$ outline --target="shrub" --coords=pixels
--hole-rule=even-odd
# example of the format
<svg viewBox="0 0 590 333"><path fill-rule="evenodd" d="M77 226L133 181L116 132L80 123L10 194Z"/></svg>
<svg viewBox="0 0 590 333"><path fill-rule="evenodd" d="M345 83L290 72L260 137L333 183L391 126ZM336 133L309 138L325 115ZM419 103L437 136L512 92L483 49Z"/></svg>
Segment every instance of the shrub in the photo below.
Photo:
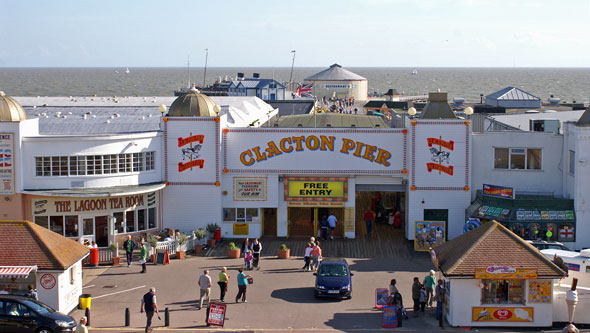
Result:
<svg viewBox="0 0 590 333"><path fill-rule="evenodd" d="M149 234L147 237L146 241L151 247L155 249L157 247L158 239L156 236Z"/></svg>
<svg viewBox="0 0 590 333"><path fill-rule="evenodd" d="M194 230L194 233L197 239L200 240L204 239L206 236L206 232L203 228L199 228L199 229Z"/></svg>
<svg viewBox="0 0 590 333"><path fill-rule="evenodd" d="M213 233L217 230L218 226L216 223L212 223L208 224L206 228L208 232Z"/></svg>
<svg viewBox="0 0 590 333"><path fill-rule="evenodd" d="M229 245L229 249L232 250L237 250L239 249L234 242L230 242Z"/></svg>
<svg viewBox="0 0 590 333"><path fill-rule="evenodd" d="M284 251L289 250L289 248L285 245L287 244L281 244L279 248L279 250Z"/></svg>
<svg viewBox="0 0 590 333"><path fill-rule="evenodd" d="M189 239L189 237L187 234L183 232L184 233L180 233L177 238L177 241L179 245L183 245L187 243Z"/></svg>

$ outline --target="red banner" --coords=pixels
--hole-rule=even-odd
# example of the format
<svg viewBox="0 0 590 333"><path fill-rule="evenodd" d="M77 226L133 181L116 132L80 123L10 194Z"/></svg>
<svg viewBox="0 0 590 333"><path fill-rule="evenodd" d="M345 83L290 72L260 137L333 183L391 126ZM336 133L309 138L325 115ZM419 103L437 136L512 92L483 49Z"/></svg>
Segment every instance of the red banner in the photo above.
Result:
<svg viewBox="0 0 590 333"><path fill-rule="evenodd" d="M454 141L446 141L439 138L427 138L427 142L429 147L431 147L434 145L438 145L442 147L446 148L449 150L454 150Z"/></svg>
<svg viewBox="0 0 590 333"><path fill-rule="evenodd" d="M454 167L452 166L447 166L449 167L436 163L427 163L427 168L428 172L432 172L430 171L435 170L440 171L452 176Z"/></svg>
<svg viewBox="0 0 590 333"><path fill-rule="evenodd" d="M179 162L178 165L178 171L181 172L182 172L190 168L197 167L201 168L202 169L204 165L204 161L203 159L199 159L197 160L193 160L186 163Z"/></svg>

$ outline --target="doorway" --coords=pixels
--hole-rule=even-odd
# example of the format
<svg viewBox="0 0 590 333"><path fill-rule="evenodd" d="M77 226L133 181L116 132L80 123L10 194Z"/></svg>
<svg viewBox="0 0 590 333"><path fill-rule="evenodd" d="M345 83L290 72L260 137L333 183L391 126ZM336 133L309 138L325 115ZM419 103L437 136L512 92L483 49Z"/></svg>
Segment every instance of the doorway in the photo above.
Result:
<svg viewBox="0 0 590 333"><path fill-rule="evenodd" d="M263 236L272 237L277 237L277 208L262 208L263 227L262 234Z"/></svg>
<svg viewBox="0 0 590 333"><path fill-rule="evenodd" d="M101 247L105 247L109 245L108 242L108 237L109 233L108 228L108 216L96 216L95 219L95 240L98 246Z"/></svg>
<svg viewBox="0 0 590 333"><path fill-rule="evenodd" d="M448 209L424 209L424 221L444 221L448 226Z"/></svg>
<svg viewBox="0 0 590 333"><path fill-rule="evenodd" d="M406 193L395 191L356 191L355 196L355 233L356 237L367 237L367 232L366 225L364 221L364 215L369 208L375 216L372 227L373 231L372 234L381 238L398 239L402 239L405 224L406 208Z"/></svg>
<svg viewBox="0 0 590 333"><path fill-rule="evenodd" d="M334 238L344 238L344 208L340 207L288 207L288 233L289 237L302 237L319 236L318 232L320 228L320 221L325 215L326 219L333 212L337 220L336 227L334 231Z"/></svg>
<svg viewBox="0 0 590 333"><path fill-rule="evenodd" d="M80 229L80 236L83 241L81 242L84 242L84 240L88 240L90 242L95 241L95 232L94 217L92 216L81 216L79 217Z"/></svg>

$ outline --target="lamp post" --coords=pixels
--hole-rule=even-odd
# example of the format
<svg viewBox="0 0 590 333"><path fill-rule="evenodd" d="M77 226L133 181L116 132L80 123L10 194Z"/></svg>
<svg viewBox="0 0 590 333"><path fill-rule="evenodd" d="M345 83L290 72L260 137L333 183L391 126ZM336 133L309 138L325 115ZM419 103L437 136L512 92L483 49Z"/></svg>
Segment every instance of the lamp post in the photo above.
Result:
<svg viewBox="0 0 590 333"><path fill-rule="evenodd" d="M165 113L166 113L167 109L166 105L164 104L160 104L158 108L162 115L163 117Z"/></svg>
<svg viewBox="0 0 590 333"><path fill-rule="evenodd" d="M474 112L473 108L471 107L466 107L464 111L465 115L467 115L469 119Z"/></svg>
<svg viewBox="0 0 590 333"><path fill-rule="evenodd" d="M414 107L410 107L408 110L408 114L409 114L411 119L413 119L417 112L415 108Z"/></svg>

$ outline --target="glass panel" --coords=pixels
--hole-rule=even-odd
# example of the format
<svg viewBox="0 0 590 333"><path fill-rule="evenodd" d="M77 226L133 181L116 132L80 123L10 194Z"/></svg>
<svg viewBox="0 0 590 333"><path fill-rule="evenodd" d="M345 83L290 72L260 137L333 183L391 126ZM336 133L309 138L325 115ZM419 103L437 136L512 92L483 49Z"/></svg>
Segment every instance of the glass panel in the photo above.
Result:
<svg viewBox="0 0 590 333"><path fill-rule="evenodd" d="M495 148L494 164L494 168L499 169L508 169L508 148Z"/></svg>
<svg viewBox="0 0 590 333"><path fill-rule="evenodd" d="M154 170L155 168L154 152L146 152L146 171L149 170Z"/></svg>
<svg viewBox="0 0 590 333"><path fill-rule="evenodd" d="M133 153L133 171L136 172L143 171L143 153Z"/></svg>
<svg viewBox="0 0 590 333"><path fill-rule="evenodd" d="M35 157L35 162L36 176L43 176L43 158L41 157Z"/></svg>
<svg viewBox="0 0 590 333"><path fill-rule="evenodd" d="M96 175L102 174L102 156L100 155L95 155L94 158L94 170Z"/></svg>
<svg viewBox="0 0 590 333"><path fill-rule="evenodd" d="M55 232L63 236L64 235L63 220L63 216L51 216L50 219L50 229Z"/></svg>
<svg viewBox="0 0 590 333"><path fill-rule="evenodd" d="M236 221L236 215L235 208L224 208L223 211L224 221L230 221L228 222Z"/></svg>
<svg viewBox="0 0 590 333"><path fill-rule="evenodd" d="M88 175L94 175L94 167L95 161L94 156L86 156L87 163L86 164L87 169L86 170Z"/></svg>
<svg viewBox="0 0 590 333"><path fill-rule="evenodd" d="M93 235L94 233L94 219L92 218L86 218L84 219L83 220L83 235L87 236L89 235Z"/></svg>
<svg viewBox="0 0 590 333"><path fill-rule="evenodd" d="M156 214L156 208L149 208L148 211L148 221L149 225L148 228L151 229L156 228L157 223Z"/></svg>
<svg viewBox="0 0 590 333"><path fill-rule="evenodd" d="M146 225L145 224L145 217L146 210L144 209L140 209L142 210L137 210L137 214L138 230L139 231L145 230Z"/></svg>
<svg viewBox="0 0 590 333"><path fill-rule="evenodd" d="M510 169L525 169L525 155L523 154L517 154L511 153L510 158Z"/></svg>
<svg viewBox="0 0 590 333"><path fill-rule="evenodd" d="M244 222L245 220L245 208L237 208L236 211L237 216L236 221L240 222Z"/></svg>
<svg viewBox="0 0 590 333"><path fill-rule="evenodd" d="M135 225L135 211L127 211L126 214L126 222L127 232L133 232L136 230Z"/></svg>
<svg viewBox="0 0 590 333"><path fill-rule="evenodd" d="M575 151L571 151L570 149L569 154L569 173L571 174L575 174Z"/></svg>
<svg viewBox="0 0 590 333"><path fill-rule="evenodd" d="M59 176L60 167L59 162L60 162L60 158L58 156L54 156L51 158L52 160L51 166L52 170L52 176Z"/></svg>
<svg viewBox="0 0 590 333"><path fill-rule="evenodd" d="M123 227L124 217L124 213L122 212L117 212L113 214L113 217L116 219L115 224L115 229L117 232L118 233L123 233L124 231Z"/></svg>
<svg viewBox="0 0 590 333"><path fill-rule="evenodd" d="M506 280L505 282L508 286L508 303L513 304L524 304L524 280Z"/></svg>
<svg viewBox="0 0 590 333"><path fill-rule="evenodd" d="M48 217L46 216L36 216L35 218L35 222L36 224L45 228L49 228L48 221Z"/></svg>
<svg viewBox="0 0 590 333"><path fill-rule="evenodd" d="M110 166L111 164L111 155L105 155L104 157L103 155L104 173L105 174L110 174L111 172Z"/></svg>
<svg viewBox="0 0 590 333"><path fill-rule="evenodd" d="M542 152L541 149L528 149L527 152L527 169L540 170L541 168L541 156Z"/></svg>
<svg viewBox="0 0 590 333"><path fill-rule="evenodd" d="M86 156L79 156L77 157L78 169L78 175L86 175Z"/></svg>
<svg viewBox="0 0 590 333"><path fill-rule="evenodd" d="M51 174L51 158L49 157L43 157L43 175L46 176L50 176Z"/></svg>
<svg viewBox="0 0 590 333"><path fill-rule="evenodd" d="M247 208L246 211L246 221L251 221L255 220L258 221L259 212L258 208Z"/></svg>
<svg viewBox="0 0 590 333"><path fill-rule="evenodd" d="M60 159L60 175L63 176L67 176L68 174L68 160L67 156L61 156Z"/></svg>
<svg viewBox="0 0 590 333"><path fill-rule="evenodd" d="M75 156L71 156L70 155L69 160L70 175L73 176L77 175L77 166L78 168L77 161L77 157Z"/></svg>
<svg viewBox="0 0 590 333"><path fill-rule="evenodd" d="M68 237L78 237L78 216L65 216L65 236Z"/></svg>

